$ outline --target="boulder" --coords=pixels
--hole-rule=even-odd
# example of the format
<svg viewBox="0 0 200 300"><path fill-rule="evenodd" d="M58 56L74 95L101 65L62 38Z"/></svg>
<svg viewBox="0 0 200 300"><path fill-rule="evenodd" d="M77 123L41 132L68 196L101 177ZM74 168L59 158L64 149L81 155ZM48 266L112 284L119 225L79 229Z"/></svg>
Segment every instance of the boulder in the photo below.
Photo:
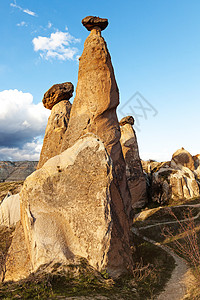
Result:
<svg viewBox="0 0 200 300"><path fill-rule="evenodd" d="M179 167L173 168L163 165L158 169L154 172L151 173L151 195L152 201L157 202L160 204L164 204L169 202L170 200L174 202L181 199L185 199L185 200L200 196L199 187L194 174L189 168L185 167Z"/></svg>
<svg viewBox="0 0 200 300"><path fill-rule="evenodd" d="M7 226L12 226L16 224L20 219L20 205L19 194L15 194L15 195L6 196L0 205L0 225Z"/></svg>
<svg viewBox="0 0 200 300"><path fill-rule="evenodd" d="M42 150L41 149L40 159L37 168L41 168L46 161L52 157L60 153L61 148L63 139L63 137L67 129L70 115L71 107L71 103L67 100L62 100L62 101L54 105L51 111L51 115L49 117L48 122L45 133Z"/></svg>
<svg viewBox="0 0 200 300"><path fill-rule="evenodd" d="M137 141L136 134L132 126L134 124L134 120L132 116L127 116L120 121L121 137L120 141L122 148L122 150L126 165L126 174L128 182L128 186L131 194L132 206L133 208L137 208L142 207L147 203L147 199L146 180L143 171L139 154L138 144Z"/></svg>
<svg viewBox="0 0 200 300"><path fill-rule="evenodd" d="M89 132L93 133L98 136L103 143L108 153L111 157L113 161L116 177L116 186L119 190L122 196L126 209L127 214L131 216L131 203L130 194L127 185L125 170L125 164L120 143L120 134L121 136L116 110L119 103L119 92L115 77L110 55L105 41L101 35L101 30L95 27L90 33L85 42L83 52L80 58L77 89L71 112L68 127L64 137L61 149L61 152L72 146L80 137Z"/></svg>
<svg viewBox="0 0 200 300"><path fill-rule="evenodd" d="M32 271L36 271L42 264L56 263L71 264L75 263L77 257L83 257L96 269L101 271L106 269L111 276L116 277L131 270L132 264L132 256L129 238L129 225L128 218L126 214L123 200L115 185L115 173L111 157L108 154L103 143L93 134L87 134L79 139L73 146L62 153L48 160L42 167L27 178L20 194L21 208L21 217L25 238L32 267Z"/></svg>
<svg viewBox="0 0 200 300"><path fill-rule="evenodd" d="M172 156L171 165L173 167L177 165L179 166L183 166L188 168L192 171L194 171L195 167L194 166L194 160L191 154L186 150L182 147L182 148L177 150Z"/></svg>
<svg viewBox="0 0 200 300"><path fill-rule="evenodd" d="M92 16L89 16L85 17L82 21L83 26L85 26L88 31L92 31L91 30L97 27L101 29L102 30L104 30L108 25L108 19L102 18Z"/></svg>
<svg viewBox="0 0 200 300"><path fill-rule="evenodd" d="M56 104L63 100L68 100L72 97L74 89L74 87L72 83L70 82L64 82L66 83L57 84L53 85L44 95L42 102L43 102L44 107L51 110L55 104Z"/></svg>

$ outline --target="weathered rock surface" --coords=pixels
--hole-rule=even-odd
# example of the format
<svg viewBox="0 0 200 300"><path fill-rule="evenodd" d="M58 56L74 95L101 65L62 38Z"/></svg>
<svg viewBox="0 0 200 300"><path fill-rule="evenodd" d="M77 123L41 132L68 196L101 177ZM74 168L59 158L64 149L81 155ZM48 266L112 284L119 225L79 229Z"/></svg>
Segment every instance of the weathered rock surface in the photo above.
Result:
<svg viewBox="0 0 200 300"><path fill-rule="evenodd" d="M42 167L27 178L20 194L21 206L21 218L30 257L33 272L43 264L54 262L59 262L67 264L75 262L77 257L83 257L87 259L90 265L99 270L107 269L110 275L115 277L127 271L132 265L131 251L129 241L129 225L123 201L114 183L114 172L112 162L102 142L92 134L88 134L78 140L73 146L62 153L48 160Z"/></svg>
<svg viewBox="0 0 200 300"><path fill-rule="evenodd" d="M195 167L194 166L194 160L192 156L188 151L183 148L182 148L180 149L179 149L174 153L172 157L171 164L172 167L178 165L183 166L188 168L192 171L194 171Z"/></svg>
<svg viewBox="0 0 200 300"><path fill-rule="evenodd" d="M19 161L15 162L7 161L0 161L0 182L9 181L18 181L23 180L33 172L35 171L36 167L38 162L34 161Z"/></svg>
<svg viewBox="0 0 200 300"><path fill-rule="evenodd" d="M200 154L197 154L197 155L193 157L194 161L194 166L195 168L194 173L199 184L200 186Z"/></svg>
<svg viewBox="0 0 200 300"><path fill-rule="evenodd" d="M0 225L9 226L15 225L20 219L20 205L19 194L15 194L17 195L9 195L5 197L5 198L0 205Z"/></svg>
<svg viewBox="0 0 200 300"><path fill-rule="evenodd" d="M108 19L102 18L92 16L89 16L85 17L82 21L83 26L85 26L88 31L90 31L96 27L101 28L99 29L104 30L108 25Z"/></svg>
<svg viewBox="0 0 200 300"><path fill-rule="evenodd" d="M7 258L6 267L5 281L17 281L21 279L25 278L30 274L32 269L31 264L30 257L28 251L27 244L26 246L24 231L21 222L19 221L16 226L13 237L11 245L9 249Z"/></svg>
<svg viewBox="0 0 200 300"><path fill-rule="evenodd" d="M131 205L130 194L127 185L125 174L125 164L120 143L120 131L119 124L116 113L116 109L119 103L119 93L117 84L115 78L110 55L108 51L106 43L101 35L101 31L97 28L92 30L86 40L84 45L84 49L80 60L78 77L78 81L75 98L72 106L68 128L65 134L62 145L61 152L72 146L80 137L89 132L93 133L100 138L113 161L116 177L116 184L119 188L125 204L127 213L129 216L131 209Z"/></svg>
<svg viewBox="0 0 200 300"><path fill-rule="evenodd" d="M72 97L74 89L74 87L72 83L70 82L64 82L66 83L57 84L53 85L44 95L42 102L43 102L44 107L51 110L52 109L54 105L63 100L68 100Z"/></svg>
<svg viewBox="0 0 200 300"><path fill-rule="evenodd" d="M134 120L132 116L127 116L120 121L121 137L120 141L121 143L123 155L126 163L126 174L128 182L129 189L131 194L132 206L134 208L143 207L147 202L146 180L143 171L140 158L137 140L135 132L132 126L134 124Z"/></svg>
<svg viewBox="0 0 200 300"><path fill-rule="evenodd" d="M40 159L37 168L41 168L47 160L56 155L60 153L63 139L63 137L67 129L70 115L71 107L71 103L67 100L62 100L62 101L54 105L51 111L51 115L49 117L48 122L45 133L42 150L41 149Z"/></svg>

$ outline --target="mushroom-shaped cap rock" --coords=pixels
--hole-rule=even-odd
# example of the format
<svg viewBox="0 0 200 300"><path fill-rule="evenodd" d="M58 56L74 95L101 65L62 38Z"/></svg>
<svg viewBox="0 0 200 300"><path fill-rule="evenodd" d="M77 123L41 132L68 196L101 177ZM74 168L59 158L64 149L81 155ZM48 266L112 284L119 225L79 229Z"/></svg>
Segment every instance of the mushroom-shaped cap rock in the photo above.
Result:
<svg viewBox="0 0 200 300"><path fill-rule="evenodd" d="M127 116L123 118L122 118L120 122L119 123L120 126L124 126L126 124L134 125L134 118L131 116Z"/></svg>
<svg viewBox="0 0 200 300"><path fill-rule="evenodd" d="M85 26L88 31L91 31L93 28L98 27L102 30L104 30L108 25L108 19L96 17L97 16L89 16L85 17L82 21L83 26Z"/></svg>
<svg viewBox="0 0 200 300"><path fill-rule="evenodd" d="M44 107L51 110L54 105L63 100L69 100L72 96L74 91L74 87L72 83L70 82L64 82L66 83L57 84L53 85L44 95L42 102L43 102Z"/></svg>

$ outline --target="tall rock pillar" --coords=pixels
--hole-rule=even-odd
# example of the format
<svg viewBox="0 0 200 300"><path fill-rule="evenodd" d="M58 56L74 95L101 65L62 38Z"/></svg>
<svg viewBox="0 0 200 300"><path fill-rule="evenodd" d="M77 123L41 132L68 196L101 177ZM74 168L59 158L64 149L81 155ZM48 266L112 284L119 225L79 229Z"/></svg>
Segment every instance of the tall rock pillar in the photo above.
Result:
<svg viewBox="0 0 200 300"><path fill-rule="evenodd" d="M122 152L120 142L120 131L118 119L116 113L116 109L119 103L119 92L115 77L110 55L105 41L100 32L108 26L108 20L95 17L87 17L82 20L83 25L91 32L85 42L83 52L80 58L78 78L78 83L76 91L76 96L72 106L68 128L63 139L61 151L63 151L72 146L80 137L89 132L98 136L103 143L108 153L112 158L116 175L116 187L117 185L124 202L126 213L130 216L131 206L130 194L127 186L125 174L125 163Z"/></svg>

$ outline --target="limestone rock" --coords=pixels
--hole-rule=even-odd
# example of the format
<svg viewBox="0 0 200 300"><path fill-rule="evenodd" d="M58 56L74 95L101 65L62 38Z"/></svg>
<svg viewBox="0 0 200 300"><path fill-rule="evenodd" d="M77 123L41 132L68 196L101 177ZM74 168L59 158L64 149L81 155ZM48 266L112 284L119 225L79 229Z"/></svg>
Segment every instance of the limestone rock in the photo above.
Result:
<svg viewBox="0 0 200 300"><path fill-rule="evenodd" d="M51 110L52 109L54 105L63 100L68 100L72 97L74 89L74 87L72 83L70 82L64 82L66 83L57 84L53 85L44 95L42 102L43 102L44 107Z"/></svg>
<svg viewBox="0 0 200 300"><path fill-rule="evenodd" d="M125 204L127 214L130 215L131 207L130 193L128 189L125 174L125 164L120 143L120 131L119 124L116 113L116 109L119 103L119 92L114 73L109 52L106 43L101 35L100 29L93 29L90 33L85 42L83 52L80 58L77 89L76 90L76 94L71 111L68 127L63 140L61 151L63 151L70 147L82 136L88 132L94 133L103 142L108 153L112 158L116 175L116 184L119 188Z"/></svg>
<svg viewBox="0 0 200 300"><path fill-rule="evenodd" d="M183 148L182 148L178 150L173 154L171 164L172 168L176 163L176 165L180 165L188 168L192 171L194 171L194 160L192 156L188 151Z"/></svg>
<svg viewBox="0 0 200 300"><path fill-rule="evenodd" d="M90 31L96 27L98 27L102 30L104 30L108 25L108 19L105 19L93 16L89 16L85 17L82 21L83 26L85 26L88 31Z"/></svg>
<svg viewBox="0 0 200 300"><path fill-rule="evenodd" d="M19 194L15 194L17 195L6 196L4 200L2 202L0 206L0 225L9 226L15 225L20 219L20 205Z"/></svg>
<svg viewBox="0 0 200 300"><path fill-rule="evenodd" d="M71 103L67 100L62 100L62 101L54 105L51 111L51 114L48 120L48 123L46 128L45 135L39 161L38 166L37 168L41 168L46 161L52 157L60 153L61 148L63 139L63 137L67 129L70 115L71 107Z"/></svg>
<svg viewBox="0 0 200 300"><path fill-rule="evenodd" d="M73 146L62 153L48 160L42 167L27 178L20 194L21 206L21 219L25 234L25 238L29 251L31 263L34 271L43 264L54 262L59 262L67 264L75 262L77 256L86 258L91 266L99 270L107 269L110 275L115 277L127 271L132 265L132 259L129 241L129 225L123 201L114 183L114 173L112 161L105 148L103 143L92 134L88 134L78 140Z"/></svg>

